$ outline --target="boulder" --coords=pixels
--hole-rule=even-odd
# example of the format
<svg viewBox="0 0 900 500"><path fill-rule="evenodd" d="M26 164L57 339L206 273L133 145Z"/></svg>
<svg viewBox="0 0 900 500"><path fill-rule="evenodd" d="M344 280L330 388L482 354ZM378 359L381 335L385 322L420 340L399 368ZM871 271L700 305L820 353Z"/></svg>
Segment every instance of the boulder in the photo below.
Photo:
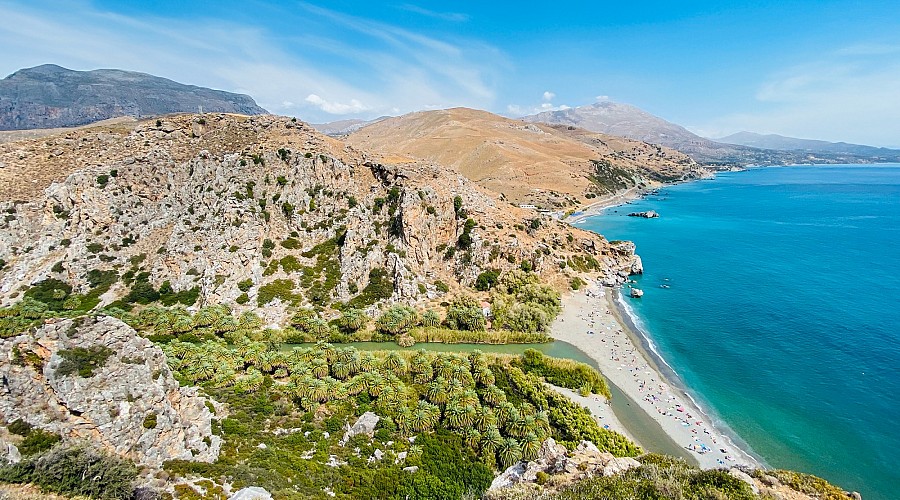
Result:
<svg viewBox="0 0 900 500"><path fill-rule="evenodd" d="M20 462L22 458L18 448L13 443L4 441L3 439L0 439L0 462L7 464L15 464Z"/></svg>
<svg viewBox="0 0 900 500"><path fill-rule="evenodd" d="M526 471L526 465L523 461L513 465L512 465L494 479L487 491L492 491L510 487L522 481L522 477Z"/></svg>
<svg viewBox="0 0 900 500"><path fill-rule="evenodd" d="M640 467L641 463L630 457L617 457L610 460L603 466L602 473L603 476L608 476L617 475L633 468Z"/></svg>
<svg viewBox="0 0 900 500"><path fill-rule="evenodd" d="M239 490L230 496L228 500L271 500L273 498L269 492L263 488L255 486L251 486Z"/></svg>
<svg viewBox="0 0 900 500"><path fill-rule="evenodd" d="M372 412L366 412L358 418L352 427L348 425L347 429L339 443L342 447L353 437L360 434L364 434L372 438L374 435L375 428L380 420L379 416Z"/></svg>
<svg viewBox="0 0 900 500"><path fill-rule="evenodd" d="M635 298L640 298L642 297L644 293L641 289L635 288L631 288L630 293L630 297Z"/></svg>

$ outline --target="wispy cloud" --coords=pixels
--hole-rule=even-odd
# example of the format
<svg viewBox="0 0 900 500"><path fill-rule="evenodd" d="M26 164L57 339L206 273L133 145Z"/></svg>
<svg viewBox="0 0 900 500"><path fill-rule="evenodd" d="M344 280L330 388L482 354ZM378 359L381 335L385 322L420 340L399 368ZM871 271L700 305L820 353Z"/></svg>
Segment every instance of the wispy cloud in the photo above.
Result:
<svg viewBox="0 0 900 500"><path fill-rule="evenodd" d="M511 104L507 105L506 114L512 117L521 117L547 111L557 111L570 109L570 107L564 104L556 105L552 102L556 97L555 93L548 90L541 95L542 103L527 105Z"/></svg>
<svg viewBox="0 0 900 500"><path fill-rule="evenodd" d="M897 93L900 88L900 62L895 54L900 54L900 50L894 51L890 46L859 44L835 51L830 56L791 67L770 75L760 84L754 96L756 103L754 111L728 114L697 127L688 127L702 135L713 137L723 136L741 130L837 141L844 141L892 147L900 147L900 127L884 125L895 123L900 113L900 100Z"/></svg>
<svg viewBox="0 0 900 500"><path fill-rule="evenodd" d="M454 22L463 22L468 21L470 17L467 14L451 12L439 12L423 8L422 7L410 4L406 4L399 6L400 9L433 18Z"/></svg>
<svg viewBox="0 0 900 500"><path fill-rule="evenodd" d="M0 70L9 73L21 68L51 62L74 69L117 68L146 72L186 83L251 94L259 104L276 113L295 114L307 120L328 121L330 115L359 115L365 117L423 109L430 106L446 107L453 106L490 107L495 99L496 83L506 57L495 48L473 39L446 40L400 27L302 3L285 14L300 16L307 25L319 28L316 34L273 34L268 27L213 18L185 20L149 16L133 17L102 10L80 2L67 9L38 2L0 2L0 46L5 47L0 57Z"/></svg>

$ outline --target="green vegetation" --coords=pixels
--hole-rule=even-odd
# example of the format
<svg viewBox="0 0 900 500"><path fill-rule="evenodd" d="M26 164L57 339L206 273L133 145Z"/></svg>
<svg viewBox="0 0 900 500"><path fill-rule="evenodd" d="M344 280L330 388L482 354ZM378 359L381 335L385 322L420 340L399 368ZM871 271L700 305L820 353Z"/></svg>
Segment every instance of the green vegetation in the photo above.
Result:
<svg viewBox="0 0 900 500"><path fill-rule="evenodd" d="M514 331L531 332L546 332L552 321L561 311L560 294L548 286L541 284L537 275L523 271L515 270L506 273L501 276L492 292L492 313L497 326Z"/></svg>
<svg viewBox="0 0 900 500"><path fill-rule="evenodd" d="M500 273L498 270L488 270L479 274L474 285L476 290L481 291L487 291L491 289L496 283L499 277Z"/></svg>
<svg viewBox="0 0 900 500"><path fill-rule="evenodd" d="M359 294L348 302L348 306L356 308L364 308L377 302L389 298L393 295L394 285L386 270L382 268L375 268L370 271L368 283Z"/></svg>
<svg viewBox="0 0 900 500"><path fill-rule="evenodd" d="M131 499L134 491L133 483L137 476L137 468L131 463L122 459L99 452L84 445L71 447L57 446L35 457L27 458L17 464L0 468L0 481L19 484L32 483L49 492L72 496L79 495L95 499Z"/></svg>
<svg viewBox="0 0 900 500"><path fill-rule="evenodd" d="M59 350L57 354L63 359L56 368L56 376L68 376L77 373L80 377L87 378L92 377L95 369L103 367L109 357L113 355L114 351L105 346L97 345L87 348L81 347Z"/></svg>
<svg viewBox="0 0 900 500"><path fill-rule="evenodd" d="M602 193L613 193L621 189L625 189L635 185L633 175L627 170L615 166L605 160L592 160L594 167L594 173L588 177Z"/></svg>
<svg viewBox="0 0 900 500"><path fill-rule="evenodd" d="M36 429L26 422L20 419L8 424L8 428L11 433L20 435L25 439L17 446L22 456L27 457L48 450L61 440L59 435L40 429Z"/></svg>
<svg viewBox="0 0 900 500"><path fill-rule="evenodd" d="M100 188L104 188L107 184L109 180L109 175L107 174L102 174L98 176L97 175L96 181L98 185Z"/></svg>
<svg viewBox="0 0 900 500"><path fill-rule="evenodd" d="M491 468L501 468L523 458L535 457L543 438L551 436L571 447L581 439L593 438L600 448L621 456L635 456L641 451L622 436L600 428L588 411L547 389L538 375L523 372L524 359L520 356L415 352L366 352L319 343L313 347L281 352L273 346L235 335L232 348L217 340L196 344L175 341L163 346L171 366L183 380L201 385L216 399L229 404L230 416L220 422L225 443L219 459L212 464L177 461L166 463L170 474L196 475L230 481L237 487L256 484L283 498L321 497L324 486L343 498L459 498L465 495L480 496L492 479ZM358 435L344 448L337 444L342 426L368 410L382 416L373 439ZM295 319L298 325L318 322L314 314L307 311ZM297 428L303 432L284 435L271 433L274 428ZM376 448L386 453L382 461L368 461ZM420 467L414 475L401 470L407 465ZM331 455L338 464L333 468L325 465ZM414 444L405 438L415 436Z"/></svg>
<svg viewBox="0 0 900 500"><path fill-rule="evenodd" d="M294 281L287 279L276 279L270 283L260 286L257 297L257 303L259 307L269 303L276 298L280 299L284 302L295 304L302 300L302 295L294 293L295 285Z"/></svg>
<svg viewBox="0 0 900 500"><path fill-rule="evenodd" d="M147 414L142 424L145 429L152 429L156 428L157 424L157 414L152 412Z"/></svg>
<svg viewBox="0 0 900 500"><path fill-rule="evenodd" d="M777 469L777 470L762 471L758 470L753 475L759 478L764 474L774 477L784 484L795 490L813 497L825 500L843 500L848 497L841 489L816 476L808 474L793 471Z"/></svg>
<svg viewBox="0 0 900 500"><path fill-rule="evenodd" d="M747 484L729 474L724 470L703 470L689 465L681 460L654 454L649 454L638 459L643 465L619 475L607 477L596 477L572 483L559 492L548 496L551 500L579 500L587 498L700 500L713 499L748 500L756 498Z"/></svg>

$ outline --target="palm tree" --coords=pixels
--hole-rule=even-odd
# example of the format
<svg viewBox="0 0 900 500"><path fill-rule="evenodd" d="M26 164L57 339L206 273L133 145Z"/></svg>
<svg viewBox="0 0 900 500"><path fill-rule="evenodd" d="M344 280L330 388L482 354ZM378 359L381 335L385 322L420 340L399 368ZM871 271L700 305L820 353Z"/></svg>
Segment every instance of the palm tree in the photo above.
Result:
<svg viewBox="0 0 900 500"><path fill-rule="evenodd" d="M472 372L487 368L487 363L486 358L484 354L481 350L476 349L469 354L468 359Z"/></svg>
<svg viewBox="0 0 900 500"><path fill-rule="evenodd" d="M490 386L485 389L482 394L483 400L488 404L492 406L497 406L502 403L506 401L506 396L504 391L499 388L495 386Z"/></svg>
<svg viewBox="0 0 900 500"><path fill-rule="evenodd" d="M477 409L473 419L473 425L479 430L483 432L488 428L497 425L497 419L492 409L486 406L482 406Z"/></svg>
<svg viewBox="0 0 900 500"><path fill-rule="evenodd" d="M528 461L533 460L537 457L541 447L541 441L534 432L528 432L522 439L521 447L523 459Z"/></svg>
<svg viewBox="0 0 900 500"><path fill-rule="evenodd" d="M426 393L426 398L431 402L437 404L445 404L449 399L449 394L446 382L444 378L438 377L429 384Z"/></svg>
<svg viewBox="0 0 900 500"><path fill-rule="evenodd" d="M407 434L411 429L411 425L412 413L408 406L401 406L398 410L395 419L398 428L401 434Z"/></svg>
<svg viewBox="0 0 900 500"><path fill-rule="evenodd" d="M334 362L331 366L331 372L334 377L338 379L342 380L346 379L349 375L350 371L347 363L343 361L339 360Z"/></svg>
<svg viewBox="0 0 900 500"><path fill-rule="evenodd" d="M349 395L357 395L363 392L367 392L367 383L365 375L355 375L346 382L345 387Z"/></svg>
<svg viewBox="0 0 900 500"><path fill-rule="evenodd" d="M376 360L374 356L371 352L362 352L360 358L360 367L359 371L364 372L371 372L376 368L377 364Z"/></svg>
<svg viewBox="0 0 900 500"><path fill-rule="evenodd" d="M459 399L460 403L466 406L470 406L474 407L479 405L479 401L477 393L471 389L467 389L459 395Z"/></svg>
<svg viewBox="0 0 900 500"><path fill-rule="evenodd" d="M326 360L321 358L313 360L310 364L311 366L311 372L315 377L321 379L327 377L330 369Z"/></svg>
<svg viewBox="0 0 900 500"><path fill-rule="evenodd" d="M496 426L488 426L482 433L481 448L484 453L489 454L494 454L499 447L503 444L504 440Z"/></svg>
<svg viewBox="0 0 900 500"><path fill-rule="evenodd" d="M518 442L512 438L506 438L498 449L498 453L501 463L505 467L509 467L521 460L522 456L522 450Z"/></svg>
<svg viewBox="0 0 900 500"><path fill-rule="evenodd" d="M436 327L440 326L441 320L439 313L432 310L428 310L423 313L422 318L422 324L427 327Z"/></svg>
<svg viewBox="0 0 900 500"><path fill-rule="evenodd" d="M481 441L481 433L474 428L470 428L466 429L463 436L464 441L471 449L476 450Z"/></svg>
<svg viewBox="0 0 900 500"><path fill-rule="evenodd" d="M492 386L495 382L495 378L493 372L489 368L485 367L474 371L474 380L479 384L483 386Z"/></svg>
<svg viewBox="0 0 900 500"><path fill-rule="evenodd" d="M459 429L464 427L463 422L466 407L458 404L453 400L446 405L444 413L445 415L445 421L448 428L455 429Z"/></svg>
<svg viewBox="0 0 900 500"><path fill-rule="evenodd" d="M390 373L401 374L405 374L407 370L407 364L405 359L396 351L392 351L383 359L382 366L383 369Z"/></svg>

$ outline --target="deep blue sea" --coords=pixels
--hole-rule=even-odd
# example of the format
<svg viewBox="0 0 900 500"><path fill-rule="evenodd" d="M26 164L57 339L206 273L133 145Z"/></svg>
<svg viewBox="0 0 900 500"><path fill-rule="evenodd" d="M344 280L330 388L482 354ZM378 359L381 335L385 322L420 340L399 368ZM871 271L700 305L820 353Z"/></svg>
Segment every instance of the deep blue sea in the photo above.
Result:
<svg viewBox="0 0 900 500"><path fill-rule="evenodd" d="M635 241L646 271L636 285L646 293L642 299L628 299L640 324L698 401L746 442L771 466L809 472L861 493L865 499L900 499L900 165L768 167L718 175L716 179L675 185L631 204L611 209L578 225L608 237ZM626 218L625 213L651 209L660 212L659 219Z"/></svg>

